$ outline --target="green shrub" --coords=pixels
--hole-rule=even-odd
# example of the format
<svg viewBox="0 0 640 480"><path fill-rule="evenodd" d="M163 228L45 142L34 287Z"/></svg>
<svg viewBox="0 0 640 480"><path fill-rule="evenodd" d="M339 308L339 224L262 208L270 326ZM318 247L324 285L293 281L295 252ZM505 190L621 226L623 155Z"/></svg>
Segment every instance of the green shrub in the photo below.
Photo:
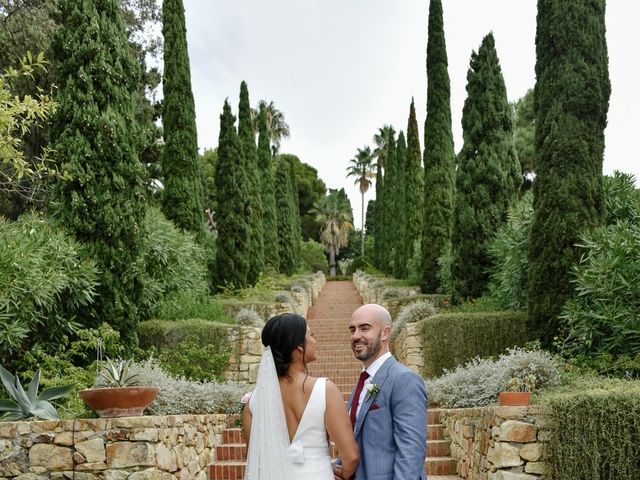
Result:
<svg viewBox="0 0 640 480"><path fill-rule="evenodd" d="M88 259L85 249L61 229L36 214L25 214L15 222L9 222L0 216L0 361L11 369L24 353L35 348L54 353L60 343L81 326L73 320L81 310L92 304L98 283L98 272L94 262Z"/></svg>
<svg viewBox="0 0 640 480"><path fill-rule="evenodd" d="M526 315L519 312L497 312L467 313L462 313L437 314L422 321L420 325L424 359L423 376L430 377L440 375L444 369L450 369L466 362L475 357L485 357L498 355L508 348L523 344L530 339L526 327Z"/></svg>
<svg viewBox="0 0 640 480"><path fill-rule="evenodd" d="M230 326L197 319L173 321L151 320L140 323L138 328L139 344L142 349L156 355L163 368L172 375L194 380L210 380L214 378L220 378L229 361L230 346L228 342Z"/></svg>
<svg viewBox="0 0 640 480"><path fill-rule="evenodd" d="M352 275L359 270L363 270L372 266L373 262L369 257L365 255L366 256L361 256L355 257L349 265L347 272L348 275Z"/></svg>
<svg viewBox="0 0 640 480"><path fill-rule="evenodd" d="M156 304L153 310L156 319L167 320L183 320L195 318L220 323L234 323L233 318L227 314L222 303L216 297L195 295L189 292L184 293L162 300Z"/></svg>
<svg viewBox="0 0 640 480"><path fill-rule="evenodd" d="M304 272L314 272L321 271L326 274L328 274L328 263L324 247L319 243L313 240L301 241L300 250L301 266L300 270Z"/></svg>
<svg viewBox="0 0 640 480"><path fill-rule="evenodd" d="M143 292L141 302L141 312L143 318L158 317L156 306L160 301L187 293L195 298L203 297L208 293L207 268L207 262L204 248L196 242L193 235L179 230L173 223L166 219L158 208L150 208L145 218L145 228L147 232L144 249L145 271L143 278Z"/></svg>
<svg viewBox="0 0 640 480"><path fill-rule="evenodd" d="M608 377L612 377L628 379L640 379L640 353L634 356L630 355L613 355L606 353L599 353L595 354L582 354L568 359L568 367L580 372L587 374L595 374Z"/></svg>
<svg viewBox="0 0 640 480"><path fill-rule="evenodd" d="M561 480L583 479L588 480L616 480L638 478L640 451L640 382L598 378L577 378L567 384L541 393L538 401L549 406L551 413L549 418L551 431L550 448L550 460L554 469L554 479Z"/></svg>
<svg viewBox="0 0 640 480"><path fill-rule="evenodd" d="M528 351L516 348L510 349L496 360L476 357L468 362L451 370L445 370L444 374L437 378L425 381L430 402L449 408L458 408L475 407L497 403L499 392L507 390L510 378L522 378L528 375L534 375L537 390L558 384L560 380L560 372L557 360L552 357L549 353L539 350Z"/></svg>
<svg viewBox="0 0 640 480"><path fill-rule="evenodd" d="M436 310L432 303L426 300L419 300L408 304L402 307L397 317L393 322L391 337L392 342L407 323L416 323L436 314Z"/></svg>
<svg viewBox="0 0 640 480"><path fill-rule="evenodd" d="M527 192L520 201L510 209L507 223L500 227L495 236L488 244L488 251L494 266L490 277L489 290L491 298L497 302L499 308L507 310L526 310L527 301L528 277L529 259L528 261L529 241L533 216L533 197L531 192Z"/></svg>

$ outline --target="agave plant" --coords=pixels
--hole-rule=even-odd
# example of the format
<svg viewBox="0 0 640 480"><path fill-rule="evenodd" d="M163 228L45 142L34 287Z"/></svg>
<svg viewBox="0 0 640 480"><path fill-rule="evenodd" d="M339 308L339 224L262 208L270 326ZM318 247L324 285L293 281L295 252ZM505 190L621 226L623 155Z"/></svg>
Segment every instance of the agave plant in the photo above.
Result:
<svg viewBox="0 0 640 480"><path fill-rule="evenodd" d="M133 386L138 385L139 383L137 374L132 374L129 369L131 363L131 359L127 360L121 360L115 364L111 359L107 358L106 360L106 364L101 367L97 375L95 385L97 387L105 387L109 388Z"/></svg>
<svg viewBox="0 0 640 480"><path fill-rule="evenodd" d="M69 395L73 390L76 385L71 385L59 386L46 389L38 395L41 372L37 371L30 383L26 393L23 388L18 377L13 375L0 365L0 378L10 397L9 399L0 399L0 420L9 421L24 419L33 417L46 420L53 420L59 418L55 408L49 401Z"/></svg>

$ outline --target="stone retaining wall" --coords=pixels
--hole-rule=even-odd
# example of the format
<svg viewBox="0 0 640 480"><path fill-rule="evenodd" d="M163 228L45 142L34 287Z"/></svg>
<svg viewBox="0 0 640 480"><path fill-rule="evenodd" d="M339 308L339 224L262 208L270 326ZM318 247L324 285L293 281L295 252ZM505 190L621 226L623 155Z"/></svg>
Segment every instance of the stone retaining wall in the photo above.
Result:
<svg viewBox="0 0 640 480"><path fill-rule="evenodd" d="M550 437L550 432L547 428L548 413L541 406L511 407L487 406L489 407L441 410L440 421L444 427L445 438L451 442L451 456L457 460L457 472L462 478L470 480L534 480L551 478L550 465L544 461L544 448Z"/></svg>
<svg viewBox="0 0 640 480"><path fill-rule="evenodd" d="M167 480L206 479L206 466L214 460L215 446L221 444L222 431L227 425L227 415L185 415L181 416L149 416L103 419L88 419L0 423L0 480L34 480L57 479L96 480L139 480L156 479Z"/></svg>
<svg viewBox="0 0 640 480"><path fill-rule="evenodd" d="M410 368L420 375L424 365L424 360L422 344L422 339L419 333L419 327L417 323L407 323L390 342L390 350L396 359Z"/></svg>

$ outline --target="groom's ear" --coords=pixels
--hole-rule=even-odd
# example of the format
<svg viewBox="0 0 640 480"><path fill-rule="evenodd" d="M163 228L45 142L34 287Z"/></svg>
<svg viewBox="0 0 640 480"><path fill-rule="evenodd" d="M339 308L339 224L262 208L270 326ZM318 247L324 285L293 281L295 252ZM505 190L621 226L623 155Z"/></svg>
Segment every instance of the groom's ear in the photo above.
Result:
<svg viewBox="0 0 640 480"><path fill-rule="evenodd" d="M389 340L391 333L392 328L388 325L386 325L383 327L382 334L382 340L384 341Z"/></svg>

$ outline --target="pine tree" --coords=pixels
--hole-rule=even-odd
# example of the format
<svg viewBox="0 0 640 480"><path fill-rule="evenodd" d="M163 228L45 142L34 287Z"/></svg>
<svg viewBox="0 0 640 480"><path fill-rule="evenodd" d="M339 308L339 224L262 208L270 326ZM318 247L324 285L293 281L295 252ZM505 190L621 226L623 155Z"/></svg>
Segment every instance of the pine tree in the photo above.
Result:
<svg viewBox="0 0 640 480"><path fill-rule="evenodd" d="M604 212L602 168L604 145L604 135L611 89L608 70L608 58L605 31L605 0L538 0L536 46L536 83L534 94L536 121L534 166L536 174L533 186L534 217L531 231L528 312L531 326L538 330L545 344L550 344L559 327L558 315L567 299L572 293L570 270L579 258L578 250L575 246L581 233L603 223Z"/></svg>
<svg viewBox="0 0 640 480"><path fill-rule="evenodd" d="M53 50L60 81L57 97L59 107L52 124L52 140L61 170L67 175L57 183L54 194L54 209L61 222L74 233L76 238L87 246L102 272L98 292L92 309L81 322L95 325L106 320L119 330L125 343L134 343L141 291L143 224L145 208L144 169L138 159L138 131L135 119L135 97L140 76L139 66L131 54L122 20L122 13L116 0L97 0L91 1L61 0L59 4L60 26L55 37Z"/></svg>
<svg viewBox="0 0 640 480"><path fill-rule="evenodd" d="M405 213L406 209L405 200L406 171L407 157L407 149L404 132L400 130L396 147L395 162L395 176L393 192L393 204L392 211L393 225L392 238L394 255L393 262L393 273L396 278L405 278L407 275L407 267L408 253L406 249L406 218Z"/></svg>
<svg viewBox="0 0 640 480"><path fill-rule="evenodd" d="M293 189L291 183L291 176L290 163L282 159L277 160L275 182L278 187L276 191L277 230L279 249L279 257L280 261L279 268L279 272L290 275L296 271L295 244L296 238L294 233L295 227L293 196Z"/></svg>
<svg viewBox="0 0 640 480"><path fill-rule="evenodd" d="M263 214L264 241L265 266L268 266L277 271L279 267L279 259L277 231L277 222L274 179L272 157L270 145L270 137L267 126L264 109L262 107L259 112L258 123L259 134L258 145L258 166L261 183L262 204Z"/></svg>
<svg viewBox="0 0 640 480"><path fill-rule="evenodd" d="M487 249L488 242L506 220L508 209L514 200L521 180L520 169L513 143L512 113L492 34L488 34L483 40L477 54L473 51L467 77L467 98L464 105L462 121L464 145L458 157L455 205L451 252L452 300L457 302L480 297L486 290L492 265Z"/></svg>
<svg viewBox="0 0 640 480"><path fill-rule="evenodd" d="M247 286L247 277L249 269L249 257L251 253L251 234L250 215L251 205L249 195L249 179L246 170L239 139L235 128L235 118L232 114L230 106L226 100L220 118L220 129L218 147L218 157L215 174L215 190L217 206L216 216L218 229L218 235L216 245L216 260L215 283L220 288L226 287L243 288Z"/></svg>
<svg viewBox="0 0 640 480"><path fill-rule="evenodd" d="M438 259L447 251L450 241L453 211L454 207L455 175L454 165L455 157L451 124L450 97L450 87L445 39L443 28L442 0L430 0L428 28L427 59L427 113L425 122L424 161L425 174L424 191L424 217L421 242L422 258L421 266L422 272L422 288L424 292L432 293L437 291L441 285L438 279Z"/></svg>
<svg viewBox="0 0 640 480"><path fill-rule="evenodd" d="M406 166L404 175L405 181L405 220L404 247L407 262L414 256L414 245L419 245L422 231L424 192L424 172L422 168L422 157L419 139L419 132L413 98L411 102L407 130L407 153Z"/></svg>
<svg viewBox="0 0 640 480"><path fill-rule="evenodd" d="M250 226L249 249L249 269L247 273L247 285L255 285L264 267L264 231L262 215L261 181L259 177L257 152L251 117L251 110L246 82L241 81L238 123L238 133L244 166L248 181L248 191L250 207L248 221Z"/></svg>
<svg viewBox="0 0 640 480"><path fill-rule="evenodd" d="M164 60L163 93L163 117L164 146L162 158L162 171L164 179L164 190L162 196L162 207L164 215L179 227L194 234L200 242L204 242L204 194L201 179L201 169L198 159L194 98L192 93L183 0L164 0L162 4L163 14Z"/></svg>

